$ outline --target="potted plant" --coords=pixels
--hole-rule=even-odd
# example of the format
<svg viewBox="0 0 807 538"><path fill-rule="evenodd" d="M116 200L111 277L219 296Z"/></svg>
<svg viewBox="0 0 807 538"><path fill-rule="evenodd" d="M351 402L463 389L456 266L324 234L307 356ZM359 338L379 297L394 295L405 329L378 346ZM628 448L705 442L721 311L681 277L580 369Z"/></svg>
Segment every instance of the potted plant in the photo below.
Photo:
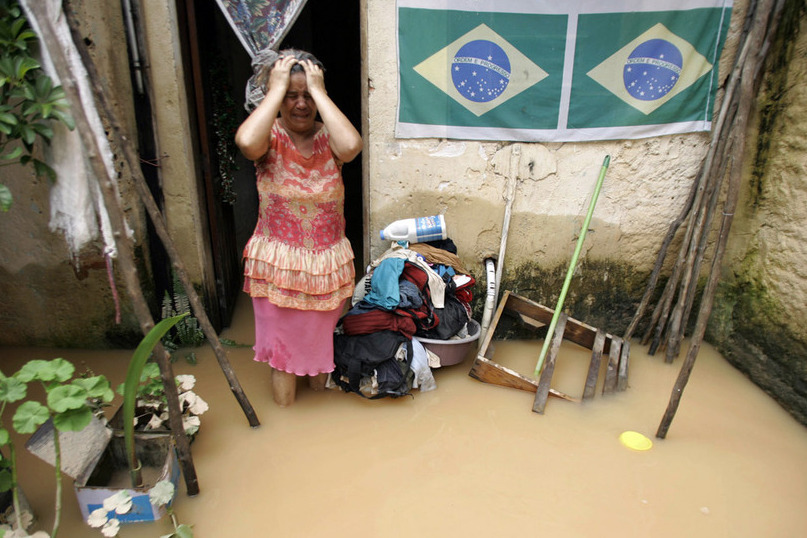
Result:
<svg viewBox="0 0 807 538"><path fill-rule="evenodd" d="M134 418L134 436L165 435L170 435L170 431L167 400L158 365L152 362L148 362L144 366L136 390ZM182 415L182 422L186 435L192 440L198 431L201 424L200 416L208 410L208 404L197 394L193 390L196 380L194 375L179 374L175 378ZM110 420L109 426L115 435L123 437L123 407L121 407ZM121 395L125 395L125 383L118 387L117 392Z"/></svg>
<svg viewBox="0 0 807 538"><path fill-rule="evenodd" d="M12 417L12 427L18 434L33 434L26 444L29 451L54 465L56 477L55 514L53 529L50 536L55 538L58 532L61 510L62 474L66 473L76 478L75 488L85 520L92 508L110 495L110 488L92 485L93 477L102 477L105 473L99 470L103 461L114 459L114 447L110 447L110 434L99 408L113 399L114 394L105 376L76 376L73 364L61 358L49 360L30 360L13 376L6 376L0 371L0 449L7 450L9 455L5 465L0 465L0 488L7 487L12 491L15 517L13 537L27 536L23 513L20 504L19 486L15 461L16 448L3 418L7 405L21 402ZM127 376L126 387L137 385L128 379L139 380L143 366L160 338L184 316L177 316L157 323L141 341L132 358ZM164 465L160 477L178 481L179 471L175 454L169 438L161 446ZM126 452L129 457L123 459L123 467L130 472L140 467L132 430L126 434ZM155 519L165 511L163 502L146 516L134 509L129 521ZM124 395L124 415L133 416L136 389ZM28 386L39 382L44 389L44 402L29 396ZM78 449L65 455L62 447L75 445ZM0 528L0 538L4 537L8 529ZM43 532L39 532L33 536L49 536Z"/></svg>
<svg viewBox="0 0 807 538"><path fill-rule="evenodd" d="M175 325L189 314L185 313L180 315L164 319L152 328L139 344L130 362L123 387L123 421L125 446L132 485L132 489L142 486L142 479L140 475L140 466L135 449L135 438L134 433L135 417L134 417L139 386L144 369L153 349L163 336Z"/></svg>

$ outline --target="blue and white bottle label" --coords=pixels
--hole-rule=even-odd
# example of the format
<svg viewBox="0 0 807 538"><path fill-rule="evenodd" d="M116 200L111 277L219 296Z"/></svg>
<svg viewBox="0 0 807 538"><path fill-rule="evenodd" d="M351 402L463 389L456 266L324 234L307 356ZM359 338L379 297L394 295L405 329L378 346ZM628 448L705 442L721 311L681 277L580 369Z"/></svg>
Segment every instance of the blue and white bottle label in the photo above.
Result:
<svg viewBox="0 0 807 538"><path fill-rule="evenodd" d="M416 219L416 231L418 242L424 242L445 239L445 232L443 224L443 220L439 214L438 216L422 217Z"/></svg>

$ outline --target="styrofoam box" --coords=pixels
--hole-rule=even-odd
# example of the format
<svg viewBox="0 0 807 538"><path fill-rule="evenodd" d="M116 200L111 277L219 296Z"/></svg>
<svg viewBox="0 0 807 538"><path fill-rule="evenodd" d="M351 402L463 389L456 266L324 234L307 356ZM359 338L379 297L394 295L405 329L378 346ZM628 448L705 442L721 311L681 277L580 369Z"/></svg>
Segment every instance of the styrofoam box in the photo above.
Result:
<svg viewBox="0 0 807 538"><path fill-rule="evenodd" d="M136 452L143 465L159 468L159 473L152 484L139 488L109 486L109 478L114 470L127 468L123 439L119 437L113 438L111 430L106 426L106 421L94 418L90 425L80 432L63 432L59 434L63 472L74 479L74 487L82 515L85 521L91 512L102 507L104 500L126 488L132 497L132 509L127 513L114 516L123 523L153 521L161 518L166 512L165 506L155 506L150 501L148 492L154 484L162 480L170 480L177 489L180 473L178 459L170 435L147 438L136 438ZM51 465L55 465L52 422L48 421L34 433L26 444L28 450Z"/></svg>

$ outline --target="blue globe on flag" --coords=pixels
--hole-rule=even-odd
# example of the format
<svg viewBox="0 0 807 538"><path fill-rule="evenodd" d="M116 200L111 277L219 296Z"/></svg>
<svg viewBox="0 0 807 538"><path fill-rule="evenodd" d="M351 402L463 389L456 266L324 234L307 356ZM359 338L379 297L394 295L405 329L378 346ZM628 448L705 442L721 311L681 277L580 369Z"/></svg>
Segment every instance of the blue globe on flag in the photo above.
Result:
<svg viewBox="0 0 807 538"><path fill-rule="evenodd" d="M500 46L490 40L474 40L463 45L454 56L451 66L452 81L457 91L464 97L473 102L489 102L499 96L507 87L510 81L511 65L508 56Z"/></svg>
<svg viewBox="0 0 807 538"><path fill-rule="evenodd" d="M683 57L679 49L669 41L661 39L651 39L640 44L631 52L626 61L623 70L623 79L625 88L632 97L645 101L653 101L661 98L668 94L679 80L683 66Z"/></svg>

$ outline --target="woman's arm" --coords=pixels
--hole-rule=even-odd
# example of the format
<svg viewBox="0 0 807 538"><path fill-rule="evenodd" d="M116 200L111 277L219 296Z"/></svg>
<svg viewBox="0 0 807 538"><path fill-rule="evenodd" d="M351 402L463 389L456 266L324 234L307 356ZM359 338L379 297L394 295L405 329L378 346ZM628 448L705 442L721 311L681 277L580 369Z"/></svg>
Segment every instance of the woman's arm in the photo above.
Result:
<svg viewBox="0 0 807 538"><path fill-rule="evenodd" d="M269 149L271 137L271 130L289 85L291 67L296 62L293 57L279 59L275 64L270 73L269 80L267 84L268 90L264 98L259 105L238 128L235 137L235 141L242 153L247 159L255 161L266 155Z"/></svg>
<svg viewBox="0 0 807 538"><path fill-rule="evenodd" d="M324 75L322 69L309 60L300 62L305 71L308 90L317 107L318 112L330 135L330 146L335 156L342 162L350 162L361 152L363 145L362 137L349 120L333 102L327 94L324 82Z"/></svg>

